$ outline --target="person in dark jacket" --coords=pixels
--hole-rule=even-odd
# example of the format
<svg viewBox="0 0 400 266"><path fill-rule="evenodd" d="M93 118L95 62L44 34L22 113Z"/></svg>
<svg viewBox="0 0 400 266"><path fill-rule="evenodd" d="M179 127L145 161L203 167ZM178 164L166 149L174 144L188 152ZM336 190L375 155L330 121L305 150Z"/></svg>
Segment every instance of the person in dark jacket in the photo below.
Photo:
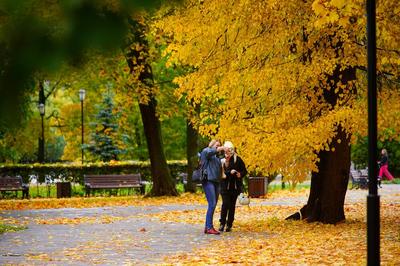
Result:
<svg viewBox="0 0 400 266"><path fill-rule="evenodd" d="M218 235L219 233L213 226L213 217L219 195L219 186L220 178L222 173L221 160L217 157L218 153L223 153L226 148L221 146L219 140L212 140L207 147L203 149L200 155L200 160L207 177L206 179L202 181L202 186L206 196L208 204L204 233Z"/></svg>
<svg viewBox="0 0 400 266"><path fill-rule="evenodd" d="M226 232L230 232L232 227L235 216L235 210L237 198L240 193L243 192L243 178L247 173L245 165L243 161L235 152L234 146L231 142L227 141L224 143L225 151L225 159L222 159L222 164L223 172L222 179L220 185L220 190L222 198L222 202L219 231L222 232L226 229Z"/></svg>

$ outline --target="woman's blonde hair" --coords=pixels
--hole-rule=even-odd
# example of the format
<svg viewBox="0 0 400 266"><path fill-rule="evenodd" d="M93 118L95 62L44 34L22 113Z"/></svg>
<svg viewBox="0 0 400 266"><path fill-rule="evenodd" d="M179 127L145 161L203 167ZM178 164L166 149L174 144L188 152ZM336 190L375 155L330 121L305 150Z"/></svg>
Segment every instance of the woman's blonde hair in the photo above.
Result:
<svg viewBox="0 0 400 266"><path fill-rule="evenodd" d="M232 142L230 141L225 141L223 146L226 148L227 148L233 153L235 153L235 148Z"/></svg>

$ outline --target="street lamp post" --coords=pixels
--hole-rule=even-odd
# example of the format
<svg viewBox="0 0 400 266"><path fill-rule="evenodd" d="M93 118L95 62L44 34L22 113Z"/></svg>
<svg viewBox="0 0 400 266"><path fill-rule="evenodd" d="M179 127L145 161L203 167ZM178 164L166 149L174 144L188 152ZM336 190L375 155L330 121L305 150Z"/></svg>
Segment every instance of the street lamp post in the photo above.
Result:
<svg viewBox="0 0 400 266"><path fill-rule="evenodd" d="M42 103L41 102L38 106L39 111L41 118L41 135L39 139L39 144L38 161L41 163L43 163L45 158L45 149L44 128L44 121L45 109L45 105Z"/></svg>
<svg viewBox="0 0 400 266"><path fill-rule="evenodd" d="M85 93L86 93L84 89L80 89L79 91L79 95L81 103L81 145L82 143L81 150L81 162L83 165L84 161L84 147L83 149L84 141L84 119L83 102L85 98Z"/></svg>
<svg viewBox="0 0 400 266"><path fill-rule="evenodd" d="M376 72L376 5L375 0L367 0L366 6L367 8L367 48L368 70L368 140L368 165L369 171L368 175L369 181L369 193L367 197L367 265L380 265L380 197L377 190L377 95Z"/></svg>

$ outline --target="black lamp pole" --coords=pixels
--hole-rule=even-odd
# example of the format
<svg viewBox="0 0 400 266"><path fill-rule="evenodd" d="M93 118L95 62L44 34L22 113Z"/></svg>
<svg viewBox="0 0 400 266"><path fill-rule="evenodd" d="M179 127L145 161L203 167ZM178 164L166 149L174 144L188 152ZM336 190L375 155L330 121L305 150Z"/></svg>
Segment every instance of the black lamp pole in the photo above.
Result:
<svg viewBox="0 0 400 266"><path fill-rule="evenodd" d="M80 89L79 91L79 95L81 103L81 145L82 143L81 150L81 162L83 165L84 161L84 147L83 149L84 141L84 117L83 102L85 98L85 91L84 89Z"/></svg>
<svg viewBox="0 0 400 266"><path fill-rule="evenodd" d="M43 163L45 158L45 151L44 146L45 148L44 130L44 123L45 105L42 103L41 102L38 106L39 111L41 118L41 136L39 139L39 148L38 159L40 163Z"/></svg>
<svg viewBox="0 0 400 266"><path fill-rule="evenodd" d="M369 193L367 197L367 265L380 265L380 198L378 194L377 183L377 94L376 71L376 5L375 0L367 0L367 48L368 70L368 150L369 158L368 163Z"/></svg>

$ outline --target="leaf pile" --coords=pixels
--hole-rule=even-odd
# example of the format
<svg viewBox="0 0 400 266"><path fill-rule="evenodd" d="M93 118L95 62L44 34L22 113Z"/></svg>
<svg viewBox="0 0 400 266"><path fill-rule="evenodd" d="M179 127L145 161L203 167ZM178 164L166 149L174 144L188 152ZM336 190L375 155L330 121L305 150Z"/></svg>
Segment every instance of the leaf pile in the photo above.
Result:
<svg viewBox="0 0 400 266"><path fill-rule="evenodd" d="M191 253L184 253L164 258L167 265L217 264L272 265L291 265L295 264L306 265L324 264L353 265L366 265L366 211L365 204L358 203L346 206L346 221L336 225L329 225L318 223L308 223L304 221L285 221L283 218L292 213L297 207L275 206L255 206L248 208L237 208L236 219L233 232L229 233L224 233L220 236L209 236L211 243L206 247L202 247ZM400 226L398 222L400 218L400 204L382 203L381 208L381 264L396 265L400 263ZM198 223L202 225L205 213L193 212L186 212L165 214L159 218L164 221L183 219L185 223L197 220L193 217L198 216ZM214 224L218 224L215 218Z"/></svg>
<svg viewBox="0 0 400 266"><path fill-rule="evenodd" d="M177 197L147 197L135 195L133 196L107 197L100 197L84 198L80 197L55 199L56 198L42 199L16 200L4 200L0 201L0 210L17 210L40 209L65 208L86 208L95 207L118 206L142 206L157 205L174 204L189 205L194 203L205 204L206 202L203 194L197 194L185 193Z"/></svg>
<svg viewBox="0 0 400 266"><path fill-rule="evenodd" d="M171 210L162 208L160 212L134 214L123 217L116 214L96 216L56 217L46 219L46 217L1 217L0 223L24 226L34 223L39 226L64 225L71 229L80 224L96 227L102 224L131 222L133 218L143 218L150 223L162 223L163 227L168 228L170 223L178 223L178 227L188 225L195 225L197 231L190 235L195 246L190 252L177 250L162 259L162 265L228 265L232 264L255 265L313 265L317 264L330 265L366 265L366 206L364 200L345 204L346 221L335 225L329 225L318 223L308 223L304 221L284 221L287 216L297 211L302 205L297 203L306 195L306 191L292 193L284 191L271 194L265 199L252 199L250 206L237 206L233 231L216 236L203 234L204 222L206 211L206 202L202 194L184 194L179 197L146 198L140 197L52 199L46 200L6 200L0 202L3 214L8 212L4 209L49 208L73 207L78 208L88 207L141 205L152 206L169 204L176 205L198 205L193 209ZM122 231L106 237L102 234L88 238L84 236L81 242L53 253L25 253L28 264L41 264L51 262L71 262L87 264L112 264L106 254L114 254L123 260L123 264L134 265L148 262L135 255L151 252L152 242L161 240L151 237L152 230L148 227L139 227L139 229ZM389 196L383 195L380 207L381 223L381 261L383 265L400 265L400 198L400 193ZM214 217L214 224L217 228L220 214L221 201L219 201ZM170 239L166 233L162 246L168 247ZM48 235L48 244L57 243L53 235ZM17 245L24 245L24 240L16 238L13 243ZM361 196L365 191L356 191L352 194ZM205 242L201 247L196 245ZM155 255L153 259L159 259Z"/></svg>

